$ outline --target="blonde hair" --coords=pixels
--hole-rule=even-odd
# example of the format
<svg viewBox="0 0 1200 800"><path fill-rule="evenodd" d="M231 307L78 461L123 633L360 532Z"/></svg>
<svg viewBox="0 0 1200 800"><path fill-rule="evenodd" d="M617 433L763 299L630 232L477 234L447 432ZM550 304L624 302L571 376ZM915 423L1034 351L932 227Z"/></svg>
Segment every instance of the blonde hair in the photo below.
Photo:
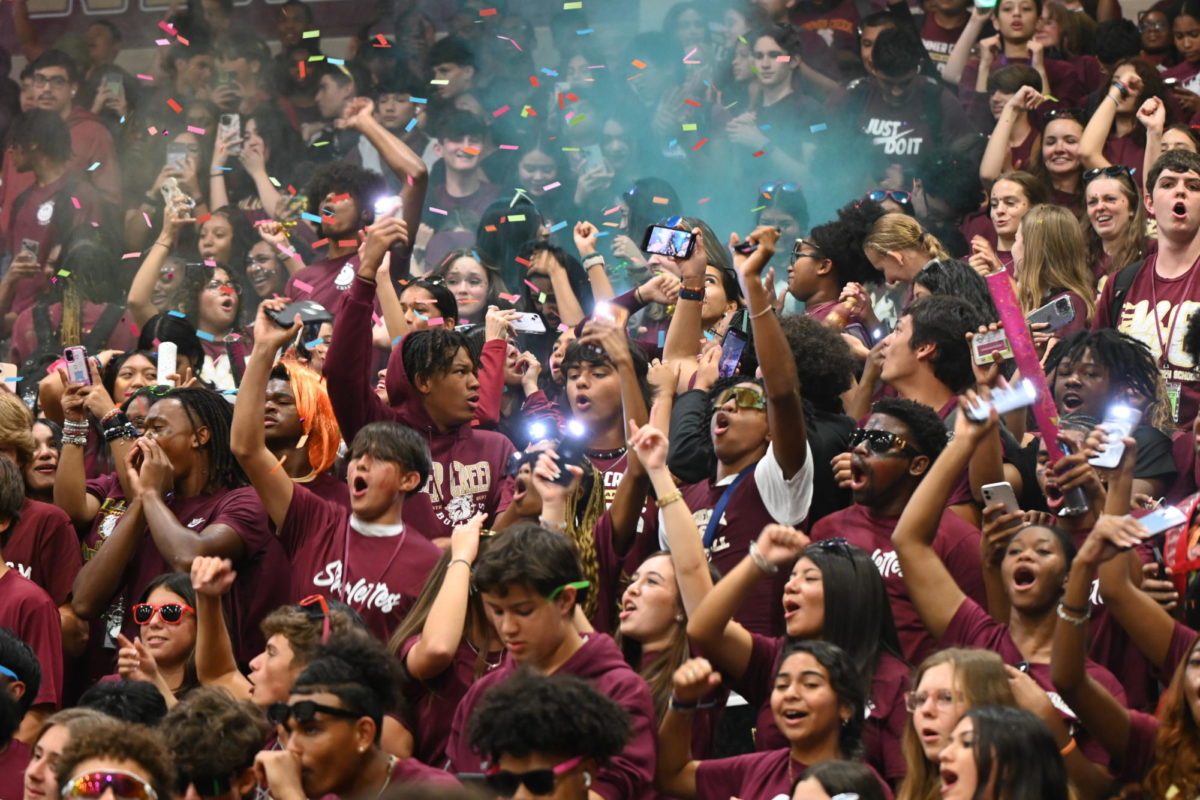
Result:
<svg viewBox="0 0 1200 800"><path fill-rule="evenodd" d="M1077 218L1069 211L1056 205L1040 204L1030 209L1022 219L1020 229L1023 241L1023 257L1017 268L1018 298L1025 313L1031 312L1044 303L1051 294L1067 290L1074 292L1084 300L1088 321L1094 316L1096 306L1093 276L1087 262L1087 251Z"/></svg>
<svg viewBox="0 0 1200 800"><path fill-rule="evenodd" d="M1017 706L1002 658L996 653L989 650L963 648L951 648L931 654L914 671L911 686L915 692L925 673L934 667L944 664L951 664L954 670L953 685L962 695L966 710L985 705ZM940 777L937 765L929 762L913 725L911 715L902 737L902 750L909 770L896 795L897 800L936 800L939 796Z"/></svg>
<svg viewBox="0 0 1200 800"><path fill-rule="evenodd" d="M1106 274L1111 274L1145 257L1147 248L1146 219L1144 206L1130 175L1124 174L1102 176L1116 181L1122 195L1126 198L1132 213L1125 230L1118 238ZM1105 254L1104 243L1086 216L1080 221L1081 230L1087 242L1090 265L1095 265L1101 262ZM1085 210L1088 189L1098 178L1084 185Z"/></svg>
<svg viewBox="0 0 1200 800"><path fill-rule="evenodd" d="M910 249L917 249L926 253L929 260L938 260L951 258L937 237L925 230L917 220L903 213L894 212L883 215L876 220L864 240L864 249L871 248L881 253L885 253Z"/></svg>
<svg viewBox="0 0 1200 800"><path fill-rule="evenodd" d="M0 442L12 445L17 451L18 465L24 465L31 461L35 446L32 430L34 420L27 406L13 393L6 391L0 393Z"/></svg>

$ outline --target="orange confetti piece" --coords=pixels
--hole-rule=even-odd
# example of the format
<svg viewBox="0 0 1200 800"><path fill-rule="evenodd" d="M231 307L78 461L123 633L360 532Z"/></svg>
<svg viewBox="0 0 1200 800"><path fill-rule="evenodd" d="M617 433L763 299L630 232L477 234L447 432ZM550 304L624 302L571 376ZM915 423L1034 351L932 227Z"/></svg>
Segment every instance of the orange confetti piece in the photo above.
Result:
<svg viewBox="0 0 1200 800"><path fill-rule="evenodd" d="M168 98L167 105L176 113L182 113L182 108L178 102L173 98Z"/></svg>
<svg viewBox="0 0 1200 800"><path fill-rule="evenodd" d="M211 213L207 213L196 219L196 223L202 225L212 217Z"/></svg>
<svg viewBox="0 0 1200 800"><path fill-rule="evenodd" d="M657 204L668 205L670 201L668 198L656 196L652 198L652 203Z"/></svg>
<svg viewBox="0 0 1200 800"><path fill-rule="evenodd" d="M517 256L514 260L518 263L524 266L530 266L531 262L528 260Z"/></svg>
<svg viewBox="0 0 1200 800"><path fill-rule="evenodd" d="M708 138L703 138L692 148L694 151L700 149L708 140Z"/></svg>
<svg viewBox="0 0 1200 800"><path fill-rule="evenodd" d="M759 150L752 154L753 157L760 157L765 154L765 150Z"/></svg>
<svg viewBox="0 0 1200 800"><path fill-rule="evenodd" d="M635 67L639 69L646 69L646 63L635 59L630 63Z"/></svg>
<svg viewBox="0 0 1200 800"><path fill-rule="evenodd" d="M497 14L497 9L493 8L488 8L486 9L481 9L479 13L480 17L489 16L493 16Z"/></svg>
<svg viewBox="0 0 1200 800"><path fill-rule="evenodd" d="M357 247L359 243L357 239L353 239L349 240L338 240L338 246L343 247Z"/></svg>
<svg viewBox="0 0 1200 800"><path fill-rule="evenodd" d="M485 226L485 231L490 232L496 232L497 230L497 226L493 225L489 225Z"/></svg>
<svg viewBox="0 0 1200 800"><path fill-rule="evenodd" d="M328 238L323 238L312 243L312 248L322 247L328 244L329 242Z"/></svg>
<svg viewBox="0 0 1200 800"><path fill-rule="evenodd" d="M689 99L684 99L684 103L694 107L702 107L702 103Z"/></svg>
<svg viewBox="0 0 1200 800"><path fill-rule="evenodd" d="M462 152L472 155L477 155L481 152L479 148L469 147L464 147Z"/></svg>
<svg viewBox="0 0 1200 800"><path fill-rule="evenodd" d="M531 85L535 88L539 87L539 82L536 76L530 76L529 80L530 80Z"/></svg>

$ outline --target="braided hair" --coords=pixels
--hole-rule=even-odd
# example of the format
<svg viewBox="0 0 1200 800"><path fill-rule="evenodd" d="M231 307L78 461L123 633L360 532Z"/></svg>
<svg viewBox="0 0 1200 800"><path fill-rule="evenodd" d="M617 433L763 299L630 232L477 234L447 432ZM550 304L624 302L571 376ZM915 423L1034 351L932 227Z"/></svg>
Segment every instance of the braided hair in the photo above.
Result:
<svg viewBox="0 0 1200 800"><path fill-rule="evenodd" d="M180 403L193 428L206 427L209 431L209 439L203 446L208 456L209 475L206 489L219 488L233 489L248 485L249 481L232 452L230 435L233 413L231 405L222 395L206 389L192 388L174 388L161 399L174 399Z"/></svg>
<svg viewBox="0 0 1200 800"><path fill-rule="evenodd" d="M1143 418L1159 427L1168 427L1169 404L1165 402L1165 389L1159 369L1149 349L1143 342L1110 328L1093 331L1080 331L1058 342L1050 352L1045 363L1045 371L1053 381L1055 371L1062 365L1073 365L1090 353L1093 359L1109 371L1111 384L1116 388L1123 387L1136 392L1148 402Z"/></svg>
<svg viewBox="0 0 1200 800"><path fill-rule="evenodd" d="M442 328L433 328L412 333L405 337L401 345L404 369L409 382L415 384L416 376L428 377L448 372L460 348L466 350L475 368L478 369L478 359L476 353L463 333Z"/></svg>

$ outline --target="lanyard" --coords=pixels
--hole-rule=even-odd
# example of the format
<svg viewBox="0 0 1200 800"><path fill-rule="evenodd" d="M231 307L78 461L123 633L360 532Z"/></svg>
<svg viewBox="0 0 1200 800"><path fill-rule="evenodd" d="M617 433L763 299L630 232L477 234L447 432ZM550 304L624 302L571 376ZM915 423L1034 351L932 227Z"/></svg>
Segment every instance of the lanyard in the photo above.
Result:
<svg viewBox="0 0 1200 800"><path fill-rule="evenodd" d="M349 583L349 544L351 537L358 533L351 526L348 519L344 543L342 565L342 574L341 593L346 603L353 608L353 604L347 590ZM374 582L377 584L384 583L384 579L390 570L403 546L408 530L407 524L397 537L398 541L395 549L386 565ZM359 610L361 614L366 608L366 602L364 601L363 608Z"/></svg>
<svg viewBox="0 0 1200 800"><path fill-rule="evenodd" d="M1158 313L1157 282L1158 278L1156 269L1157 259L1156 253L1153 262L1146 263L1150 267L1151 295L1151 310L1156 336L1160 346L1159 366L1164 369L1169 368L1168 355L1168 346L1172 339L1174 329L1179 320L1180 315L1176 313L1169 326L1166 339L1164 340ZM1195 262L1189 270L1187 282L1184 292L1184 301L1192 296L1196 275L1199 271Z"/></svg>
<svg viewBox="0 0 1200 800"><path fill-rule="evenodd" d="M751 464L738 473L732 482L726 486L721 496L714 507L713 512L706 527L703 542L705 549L711 547L713 541L722 516L732 497L734 491L740 483L754 468L757 464Z"/></svg>

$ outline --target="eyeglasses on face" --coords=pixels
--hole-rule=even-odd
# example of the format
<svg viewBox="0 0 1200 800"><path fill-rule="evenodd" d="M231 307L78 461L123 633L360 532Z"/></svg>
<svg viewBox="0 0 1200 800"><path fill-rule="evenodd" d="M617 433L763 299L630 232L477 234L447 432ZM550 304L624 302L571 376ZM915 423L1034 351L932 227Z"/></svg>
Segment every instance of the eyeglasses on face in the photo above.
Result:
<svg viewBox="0 0 1200 800"><path fill-rule="evenodd" d="M267 720L273 724L287 726L289 718L294 718L297 722L302 724L312 721L317 713L322 713L331 716L346 719L357 719L363 715L347 709L329 706L306 700L289 705L283 702L272 703L267 710Z"/></svg>
<svg viewBox="0 0 1200 800"><path fill-rule="evenodd" d="M1139 24L1139 31L1143 33L1163 31L1167 30L1169 26L1167 22L1163 21L1144 21Z"/></svg>
<svg viewBox="0 0 1200 800"><path fill-rule="evenodd" d="M154 605L147 603L139 603L132 608L134 622L139 625L149 624L157 613L164 624L179 625L185 614L195 614L194 610L190 605L179 603L167 603L159 605Z"/></svg>
<svg viewBox="0 0 1200 800"><path fill-rule="evenodd" d="M221 281L216 279L212 279L205 284L205 290L212 291L223 291L227 289L233 293L239 295L241 294L241 286L235 282L229 281Z"/></svg>
<svg viewBox="0 0 1200 800"><path fill-rule="evenodd" d="M738 386L725 389L716 399L716 407L720 408L733 399L737 408L749 410L761 410L766 408L766 400L764 394L756 389Z"/></svg>
<svg viewBox="0 0 1200 800"><path fill-rule="evenodd" d="M907 205L911 204L911 193L903 190L893 190L877 189L868 192L867 198L876 203L881 203L888 199L902 205Z"/></svg>
<svg viewBox="0 0 1200 800"><path fill-rule="evenodd" d="M909 445L905 439L892 432L883 430L858 428L850 434L849 445L852 449L866 441L869 451L877 455L885 455L894 449L913 455L920 454Z"/></svg>
<svg viewBox="0 0 1200 800"><path fill-rule="evenodd" d="M933 698L936 708L941 711L952 709L957 699L952 691L943 689L934 692L920 691L909 691L905 696L907 710L911 713L915 712L924 707L929 700Z"/></svg>
<svg viewBox="0 0 1200 800"><path fill-rule="evenodd" d="M157 800L158 796L155 790L143 779L131 773L121 770L103 770L80 774L66 782L61 791L61 797L65 800L72 798L88 799L100 797L110 790L118 800Z"/></svg>
<svg viewBox="0 0 1200 800"><path fill-rule="evenodd" d="M60 89L66 86L69 82L68 77L55 75L50 76L40 73L35 73L33 77L33 83L36 88L43 88L50 86L56 89Z"/></svg>
<svg viewBox="0 0 1200 800"><path fill-rule="evenodd" d="M800 258L806 258L823 259L824 257L812 242L804 239L796 239L792 248L792 260L794 261ZM811 253L806 253L801 250L802 246L808 246L815 251Z"/></svg>
<svg viewBox="0 0 1200 800"><path fill-rule="evenodd" d="M577 767L583 760L583 756L578 756L561 763L553 768L534 770L522 773L511 772L494 767L486 772L485 779L490 789L503 797L512 797L523 784L532 795L541 796L553 794L557 778Z"/></svg>

